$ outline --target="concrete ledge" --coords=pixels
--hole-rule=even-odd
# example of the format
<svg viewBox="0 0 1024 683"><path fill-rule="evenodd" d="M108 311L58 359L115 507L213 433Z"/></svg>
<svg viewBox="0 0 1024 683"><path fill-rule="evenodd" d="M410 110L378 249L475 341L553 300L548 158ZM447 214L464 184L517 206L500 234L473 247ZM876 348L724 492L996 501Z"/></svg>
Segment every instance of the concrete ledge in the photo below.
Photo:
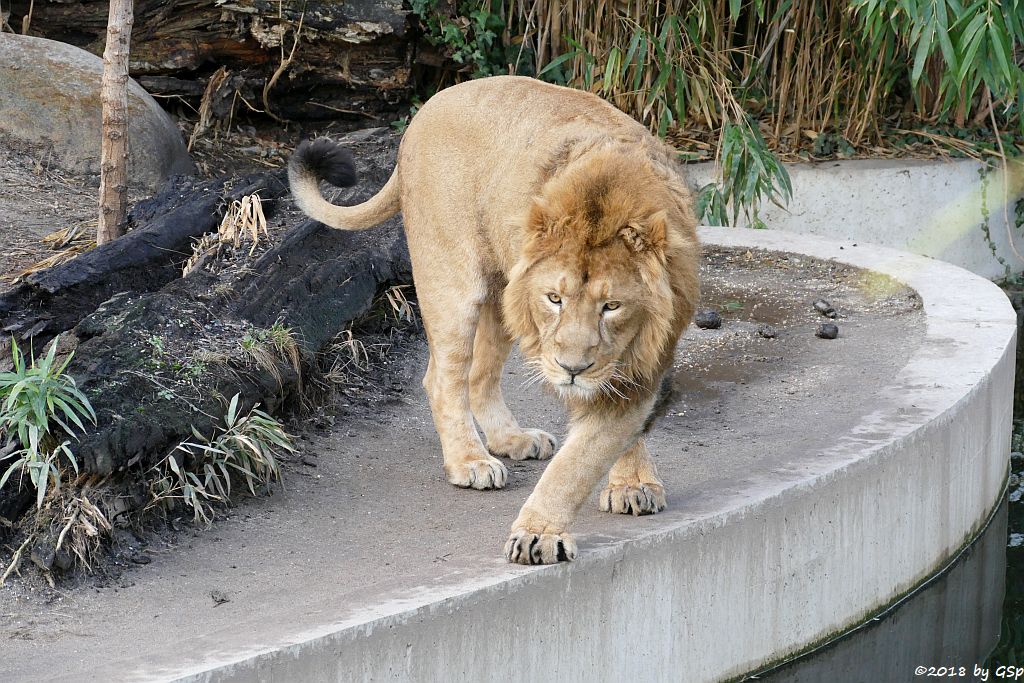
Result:
<svg viewBox="0 0 1024 683"><path fill-rule="evenodd" d="M1024 197L1024 163L1012 162L1007 175L973 160L858 160L787 164L795 195L786 210L765 202L760 215L769 229L880 245L942 259L988 278L1005 277L1007 265L1015 273L1024 269L1024 263L1016 254L1024 254L1024 234L1015 224L1015 203ZM711 162L687 166L692 183L697 186L713 181L715 169Z"/></svg>
<svg viewBox="0 0 1024 683"><path fill-rule="evenodd" d="M927 327L925 338L902 370L876 392L874 404L858 424L794 467L781 468L718 492L695 512L659 516L630 535L586 536L586 550L575 564L523 569L497 563L417 589L333 623L313 624L282 642L212 655L190 669L139 672L149 678L203 681L244 680L352 680L579 681L628 679L722 681L762 668L858 624L930 576L983 526L1003 494L1009 448L1016 320L1010 305L995 285L945 263L886 249L768 231L705 229L701 238L712 244L793 252L837 261L891 276L913 287L922 297Z"/></svg>

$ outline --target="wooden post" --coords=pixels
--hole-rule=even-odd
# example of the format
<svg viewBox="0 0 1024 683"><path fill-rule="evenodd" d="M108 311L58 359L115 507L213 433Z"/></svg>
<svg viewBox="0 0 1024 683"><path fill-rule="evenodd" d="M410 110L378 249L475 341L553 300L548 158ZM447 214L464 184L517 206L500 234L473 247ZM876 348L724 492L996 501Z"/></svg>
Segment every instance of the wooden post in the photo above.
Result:
<svg viewBox="0 0 1024 683"><path fill-rule="evenodd" d="M124 234L127 212L128 117L128 62L133 14L133 0L110 0L106 43L103 56L104 64L101 91L102 115L100 205L97 235L97 244L103 244Z"/></svg>

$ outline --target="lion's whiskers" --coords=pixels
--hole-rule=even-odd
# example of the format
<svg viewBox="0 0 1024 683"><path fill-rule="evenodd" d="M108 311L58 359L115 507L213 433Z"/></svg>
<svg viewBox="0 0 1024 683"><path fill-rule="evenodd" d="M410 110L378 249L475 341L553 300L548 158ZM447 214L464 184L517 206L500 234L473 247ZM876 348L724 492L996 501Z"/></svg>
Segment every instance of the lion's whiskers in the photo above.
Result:
<svg viewBox="0 0 1024 683"><path fill-rule="evenodd" d="M600 382L599 389L604 393L610 397L612 396L616 396L624 400L628 401L629 397L616 387L613 382L614 375L611 377Z"/></svg>
<svg viewBox="0 0 1024 683"><path fill-rule="evenodd" d="M528 374L521 384L522 388L528 388L542 381L545 377L540 359L527 359L524 363L528 370Z"/></svg>

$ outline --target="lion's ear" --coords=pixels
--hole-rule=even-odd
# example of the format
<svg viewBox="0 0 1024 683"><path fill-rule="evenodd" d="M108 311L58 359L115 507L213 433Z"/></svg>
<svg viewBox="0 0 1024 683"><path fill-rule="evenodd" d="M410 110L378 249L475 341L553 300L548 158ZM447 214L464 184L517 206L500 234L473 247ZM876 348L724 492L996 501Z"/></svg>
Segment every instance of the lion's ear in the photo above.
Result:
<svg viewBox="0 0 1024 683"><path fill-rule="evenodd" d="M663 210L655 213L645 220L634 221L619 230L619 234L630 248L637 253L653 250L663 250L667 233L667 213Z"/></svg>
<svg viewBox="0 0 1024 683"><path fill-rule="evenodd" d="M550 231L550 212L547 204L541 197L535 197L531 202L526 216L525 225L527 233L538 236L545 234Z"/></svg>

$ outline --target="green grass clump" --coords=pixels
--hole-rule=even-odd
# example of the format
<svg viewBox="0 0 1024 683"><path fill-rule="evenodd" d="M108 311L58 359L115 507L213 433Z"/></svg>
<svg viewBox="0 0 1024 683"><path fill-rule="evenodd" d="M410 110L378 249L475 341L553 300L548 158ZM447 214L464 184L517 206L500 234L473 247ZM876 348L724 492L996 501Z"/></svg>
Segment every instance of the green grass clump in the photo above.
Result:
<svg viewBox="0 0 1024 683"><path fill-rule="evenodd" d="M0 490L14 474L28 475L37 493L37 508L41 508L48 490L59 491L61 480L59 458L62 454L77 474L78 464L64 435L74 436L76 430L85 431L83 419L90 419L95 425L96 415L88 399L77 387L73 378L64 372L72 358L72 353L59 365L56 361L57 339L53 342L46 356L38 361L30 356L27 362L16 342L12 340L13 371L0 374L0 432L9 441L15 437L20 447L3 459L14 459L0 478Z"/></svg>
<svg viewBox="0 0 1024 683"><path fill-rule="evenodd" d="M294 453L295 449L289 436L277 420L255 406L245 415L238 411L239 394L231 399L222 427L208 438L193 427L194 441L181 442L170 454L154 467L155 476L150 485L151 507L172 508L179 503L192 509L195 523L213 521L213 504L229 502L233 479L242 479L253 496L258 488L281 479L277 455L283 452Z"/></svg>

